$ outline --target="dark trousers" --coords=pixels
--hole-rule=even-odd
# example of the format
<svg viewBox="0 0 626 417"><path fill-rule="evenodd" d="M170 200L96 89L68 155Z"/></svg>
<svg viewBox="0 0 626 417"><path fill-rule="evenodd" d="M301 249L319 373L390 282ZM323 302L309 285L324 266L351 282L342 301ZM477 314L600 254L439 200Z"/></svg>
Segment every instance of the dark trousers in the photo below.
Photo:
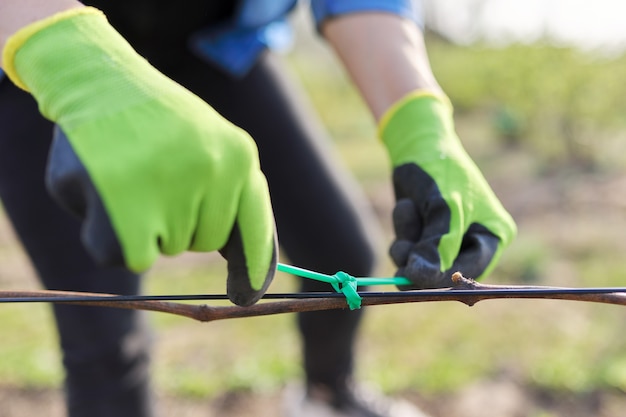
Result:
<svg viewBox="0 0 626 417"><path fill-rule="evenodd" d="M296 86L277 59L270 54L264 55L250 73L242 79L234 79L214 69L196 57L175 45L177 53L175 64L161 67L164 72L203 98L227 118L248 131L258 143L262 167L269 181L282 251L293 264L327 273L341 270L357 276L370 275L374 262L375 239L367 229L371 219L363 209L367 204L349 185L347 175L328 149L327 137ZM78 221L58 208L45 192L43 179L46 160L53 126L39 115L34 100L5 80L0 86L0 199L45 288L126 294L140 293L140 277L121 269L97 268L80 245ZM55 305L54 310L64 360L69 413L70 417L89 416L143 417L152 415L149 384L150 334L140 313L134 311ZM352 373L354 341L361 313L342 310L298 315L298 324L302 334L304 366L308 382L323 384L341 390ZM328 291L328 285L303 279L302 291Z"/></svg>

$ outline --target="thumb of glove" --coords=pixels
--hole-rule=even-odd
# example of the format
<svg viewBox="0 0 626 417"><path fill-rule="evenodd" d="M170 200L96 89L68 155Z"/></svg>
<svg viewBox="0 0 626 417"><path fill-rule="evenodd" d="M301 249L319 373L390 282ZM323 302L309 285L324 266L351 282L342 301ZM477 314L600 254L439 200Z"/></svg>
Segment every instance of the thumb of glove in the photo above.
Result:
<svg viewBox="0 0 626 417"><path fill-rule="evenodd" d="M226 244L219 252L228 261L227 293L230 300L235 304L242 306L249 306L257 302L263 295L271 283L277 266L277 244L276 233L274 233L274 246L270 264L261 287L256 289L251 286L252 280L249 273L248 263L245 255L241 232L238 224L236 224L233 229L229 238Z"/></svg>

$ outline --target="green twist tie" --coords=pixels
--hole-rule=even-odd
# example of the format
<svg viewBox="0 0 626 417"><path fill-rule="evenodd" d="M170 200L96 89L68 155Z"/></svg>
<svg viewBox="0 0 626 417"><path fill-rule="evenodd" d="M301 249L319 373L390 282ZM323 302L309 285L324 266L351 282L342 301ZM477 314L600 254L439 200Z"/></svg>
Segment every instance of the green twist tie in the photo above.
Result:
<svg viewBox="0 0 626 417"><path fill-rule="evenodd" d="M357 291L357 287L358 283L356 278L342 271L336 272L336 274L332 276L336 281L336 282L331 283L336 292L341 292L345 295L348 305L351 310L360 309L361 307L361 298Z"/></svg>
<svg viewBox="0 0 626 417"><path fill-rule="evenodd" d="M350 309L353 310L361 308L361 297L357 291L357 286L378 285L391 285L402 286L411 285L411 283L407 278L401 277L378 278L372 277L364 277L356 278L342 271L340 271L333 275L329 275L289 265L278 263L277 270L305 278L313 279L331 284L335 291L343 293Z"/></svg>

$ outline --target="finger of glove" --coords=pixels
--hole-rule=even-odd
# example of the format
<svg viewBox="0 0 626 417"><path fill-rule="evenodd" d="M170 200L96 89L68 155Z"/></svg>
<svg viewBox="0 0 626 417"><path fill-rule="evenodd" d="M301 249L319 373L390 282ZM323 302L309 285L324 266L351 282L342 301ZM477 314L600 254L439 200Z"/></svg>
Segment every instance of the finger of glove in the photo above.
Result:
<svg viewBox="0 0 626 417"><path fill-rule="evenodd" d="M264 294L271 283L274 275L277 263L277 242L273 240L272 256L261 287L256 289L252 287L248 266L248 262L246 257L241 232L239 226L235 225L226 245L219 251L228 262L227 293L229 298L234 304L242 306L250 306L257 302Z"/></svg>
<svg viewBox="0 0 626 417"><path fill-rule="evenodd" d="M451 277L453 273L460 272L467 278L479 279L490 267L493 262L500 247L501 240L482 225L478 224L472 224L465 235L462 244L460 251L451 268L447 271L446 276L451 282Z"/></svg>
<svg viewBox="0 0 626 417"><path fill-rule="evenodd" d="M422 223L417 211L415 204L408 198L404 198L397 201L392 214L392 217L396 239L390 247L389 253L396 266L402 266L407 263L409 254L412 247L418 240L422 232Z"/></svg>
<svg viewBox="0 0 626 417"><path fill-rule="evenodd" d="M441 268L441 263L438 248L438 239L431 239L429 240L423 240L413 245L409 253L407 261L398 271L398 276L402 276L407 278L414 284L409 288L420 289L439 288L446 287L445 275Z"/></svg>
<svg viewBox="0 0 626 417"><path fill-rule="evenodd" d="M436 197L420 204L411 201L411 204L403 204L401 215L393 219L401 226L411 225L411 230L418 230L415 240L397 239L390 248L390 254L398 268L396 275L408 278L414 285L401 287L402 290L411 288L418 289L439 288L447 286L444 277L441 256L439 249L441 239L449 233L451 216L449 207L442 198ZM401 236L410 236L413 231L399 231ZM413 210L413 214L409 213L409 209Z"/></svg>
<svg viewBox="0 0 626 417"><path fill-rule="evenodd" d="M442 288L451 286L450 275L446 270L453 265L459 254L463 244L464 235L462 223L457 216L452 215L452 209L459 211L458 207L451 209L442 198L430 201L429 208L424 216L424 230L418 242L410 249L405 268L406 277L414 283L417 288Z"/></svg>
<svg viewBox="0 0 626 417"><path fill-rule="evenodd" d="M393 210L392 217L394 229L397 240L417 241L421 235L422 231L422 222L415 204L408 198L402 198L397 201Z"/></svg>
<svg viewBox="0 0 626 417"><path fill-rule="evenodd" d="M483 226L478 224L472 224L464 236L460 251L451 268L444 272L428 274L424 274L423 270L420 271L422 278L418 281L420 285L419 289L436 288L442 288L454 286L452 279L452 275L456 272L460 272L465 277L477 279L481 277L489 268L495 259L495 256L500 246L500 239ZM403 272L409 275L417 273L416 266L420 263L413 258Z"/></svg>
<svg viewBox="0 0 626 417"><path fill-rule="evenodd" d="M406 252L406 241L415 243L409 252L413 254L422 253L427 259L429 264L440 264L440 258L437 248L441 239L445 236L449 241L454 235L455 229L451 223L453 219L452 213L437 184L432 177L416 164L408 163L395 168L393 174L393 182L397 201L393 214L394 227L398 244L394 250L399 266L409 261ZM462 238L460 229L456 233L459 247ZM458 230L462 225L458 224Z"/></svg>
<svg viewBox="0 0 626 417"><path fill-rule="evenodd" d="M390 247L389 254L392 259L394 263L397 267L402 267L407 264L410 253L415 243L411 241L405 240L395 240Z"/></svg>
<svg viewBox="0 0 626 417"><path fill-rule="evenodd" d="M278 255L278 247L273 216L267 184L262 174L258 171L253 173L252 177L242 192L237 220L226 245L220 252L228 260L227 292L230 300L237 305L246 306L256 303L262 296L270 285L276 271Z"/></svg>
<svg viewBox="0 0 626 417"><path fill-rule="evenodd" d="M406 259L405 263L397 263L403 275L414 283L414 288L439 288L448 286L445 277L445 270L452 265L461 245L463 234L463 227L460 217L461 210L460 202L451 200L452 208L444 198L437 184L432 177L416 164L408 163L395 168L393 178L396 196L400 200L408 199L413 203L415 216L420 221L419 228L420 234L406 255L406 244L399 243L396 255L399 261ZM416 221L411 216L408 204L403 204L402 215L404 224L409 224ZM457 212L453 217L453 210Z"/></svg>
<svg viewBox="0 0 626 417"><path fill-rule="evenodd" d="M49 155L45 180L47 189L52 198L62 207L79 218L82 222L81 229L81 239L86 248L97 264L104 266L125 266L125 260L121 245L114 230L101 198L87 170L78 157L66 136L60 128L56 127Z"/></svg>

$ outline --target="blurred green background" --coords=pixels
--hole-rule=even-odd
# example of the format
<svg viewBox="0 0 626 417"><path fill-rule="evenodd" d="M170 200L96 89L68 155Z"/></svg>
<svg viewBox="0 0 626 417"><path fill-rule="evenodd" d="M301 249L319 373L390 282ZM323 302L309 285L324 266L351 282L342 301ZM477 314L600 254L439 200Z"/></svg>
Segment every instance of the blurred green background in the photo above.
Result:
<svg viewBox="0 0 626 417"><path fill-rule="evenodd" d="M626 281L624 264L626 215L626 55L602 54L539 40L495 46L479 41L459 46L432 30L427 35L427 44L435 74L455 106L457 130L467 148L519 225L519 235L488 282L577 286L623 286ZM368 308L359 346L358 376L378 384L387 392L418 392L425 397L454 392L476 381L507 377L531 387L577 393L626 390L626 310L622 307L555 301L504 301L485 301L471 308L459 303L432 303ZM155 328L155 375L158 389L173 395L209 397L231 389L275 390L300 376L298 339L292 315L236 320L203 324L172 316L149 313ZM381 244L380 276L394 274L384 249L391 240L389 215L393 202L386 156L376 138L375 126L367 110L328 49L310 34L299 37L297 47L284 57L309 94L341 157L357 176L378 213L389 239ZM62 381L60 358L47 305L1 305L0 384L28 387L55 387ZM144 282L146 294L224 292L225 265L218 256L194 254L160 261ZM33 273L5 222L0 237L0 284L5 288L37 288ZM271 291L295 290L295 279L280 273Z"/></svg>

